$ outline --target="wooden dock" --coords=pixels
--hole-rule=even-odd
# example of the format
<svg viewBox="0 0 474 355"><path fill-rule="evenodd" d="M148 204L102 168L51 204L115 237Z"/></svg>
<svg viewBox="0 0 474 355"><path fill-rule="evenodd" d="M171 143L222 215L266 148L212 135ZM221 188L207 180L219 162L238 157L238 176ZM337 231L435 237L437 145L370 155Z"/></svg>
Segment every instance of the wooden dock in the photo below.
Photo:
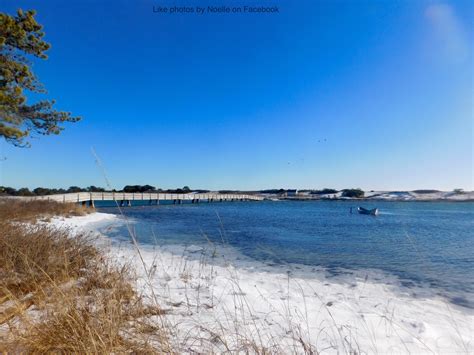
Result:
<svg viewBox="0 0 474 355"><path fill-rule="evenodd" d="M180 204L186 202L194 203L205 202L244 201L261 201L265 199L259 195L241 194L198 193L179 194L165 193L135 193L113 192L81 192L75 193L58 194L41 196L17 197L26 200L47 200L66 203L80 203L94 207L94 201L116 201L121 206L131 206L131 201L148 201L149 205L157 205L162 201L171 201L175 204Z"/></svg>

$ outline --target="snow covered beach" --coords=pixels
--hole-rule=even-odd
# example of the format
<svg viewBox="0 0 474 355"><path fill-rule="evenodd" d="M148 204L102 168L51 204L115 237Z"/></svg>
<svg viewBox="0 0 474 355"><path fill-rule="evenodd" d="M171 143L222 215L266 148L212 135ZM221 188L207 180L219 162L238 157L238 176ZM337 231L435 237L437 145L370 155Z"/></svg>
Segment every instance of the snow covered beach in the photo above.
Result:
<svg viewBox="0 0 474 355"><path fill-rule="evenodd" d="M278 352L302 352L311 350L326 353L348 352L373 353L468 353L474 351L473 336L474 315L472 310L453 305L441 298L424 291L404 288L397 278L380 272L372 271L331 276L324 269L299 265L270 265L247 258L231 247L217 247L211 244L207 247L188 245L140 246L141 258L133 243L110 240L106 236L108 230L126 222L113 214L95 213L85 216L52 220L52 225L77 231L101 232L100 243L108 252L111 257L122 263L128 262L134 266L137 274L137 286L151 302L156 302L167 312L157 320L168 325L177 349L185 351L236 351L248 344ZM133 231L133 220L130 224Z"/></svg>

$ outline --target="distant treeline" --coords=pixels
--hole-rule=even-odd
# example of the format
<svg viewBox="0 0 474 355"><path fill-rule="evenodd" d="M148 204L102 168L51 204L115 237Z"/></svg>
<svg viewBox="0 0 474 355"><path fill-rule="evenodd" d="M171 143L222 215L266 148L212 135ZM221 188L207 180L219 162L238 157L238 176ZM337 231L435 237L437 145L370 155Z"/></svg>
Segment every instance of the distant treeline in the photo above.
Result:
<svg viewBox="0 0 474 355"><path fill-rule="evenodd" d="M67 189L61 188L48 188L38 187L32 190L25 188L16 189L11 187L0 186L0 195L19 196L37 196L68 193L89 192L116 192L143 193L147 192L174 193L182 194L187 193L207 193L211 190L199 189L191 189L187 186L175 189L163 189L148 185L126 185L120 190L109 190L101 187L91 186L84 188L76 186L71 186ZM305 193L313 195L331 195L341 192L341 197L360 198L364 197L364 192L361 188L339 190L330 188L325 188L320 190L302 189L297 191L300 193ZM285 194L289 191L295 191L295 189L284 189L268 189L257 191L223 190L217 191L222 194L243 193L247 193L251 194L256 192L268 194ZM420 194L426 194L440 192L437 190L425 189L427 190L414 190L413 192ZM455 189L454 192L458 194L464 193L463 189Z"/></svg>
<svg viewBox="0 0 474 355"><path fill-rule="evenodd" d="M48 188L38 187L32 190L28 188L21 188L17 189L10 187L0 186L0 195L19 196L38 196L69 193L90 192L121 192L136 193L151 192L174 193L188 193L192 192L199 193L206 193L210 191L199 189L191 190L187 185L182 188L164 190L150 185L126 185L123 189L119 190L114 189L110 190L101 187L91 186L84 188L76 186L71 186L67 189L61 188Z"/></svg>
<svg viewBox="0 0 474 355"><path fill-rule="evenodd" d="M195 193L205 193L210 192L210 190L200 189L191 189L187 186L175 189L165 189L157 188L154 186L146 184L147 185L126 185L120 190L112 189L112 190L99 187L93 185L85 188L77 186L71 186L67 189L61 188L48 188L38 187L32 190L26 187L17 189L10 187L0 186L0 195L19 196L38 196L69 193L90 192L115 192L138 193L158 193L176 193L181 194L194 192ZM299 192L305 192L314 195L322 195L335 194L342 191L342 196L347 197L364 197L364 192L360 189L351 189L339 190L327 188L319 190L299 190ZM290 191L296 191L289 189L265 189L257 192L271 194L284 194ZM222 194L242 193L244 191L236 190L219 190L218 192ZM255 193L255 191L245 191L245 193Z"/></svg>

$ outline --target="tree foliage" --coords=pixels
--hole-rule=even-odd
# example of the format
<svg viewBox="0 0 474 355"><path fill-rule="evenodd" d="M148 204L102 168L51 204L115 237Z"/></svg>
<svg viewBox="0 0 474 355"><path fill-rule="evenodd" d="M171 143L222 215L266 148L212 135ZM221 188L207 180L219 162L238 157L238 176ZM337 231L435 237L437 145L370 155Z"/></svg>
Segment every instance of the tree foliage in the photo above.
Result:
<svg viewBox="0 0 474 355"><path fill-rule="evenodd" d="M364 192L364 191L359 188L355 189L344 189L342 193L342 197L357 198L363 198L365 193Z"/></svg>
<svg viewBox="0 0 474 355"><path fill-rule="evenodd" d="M325 188L321 190L314 190L309 193L316 195L331 194L335 194L339 192L338 190L330 188Z"/></svg>
<svg viewBox="0 0 474 355"><path fill-rule="evenodd" d="M268 189L258 191L261 193L270 194L284 194L287 190L286 190L282 188L278 189Z"/></svg>
<svg viewBox="0 0 474 355"><path fill-rule="evenodd" d="M145 185L126 185L122 190L108 189L92 185L85 188L75 186L71 186L67 189L61 188L50 188L38 187L30 191L27 187L18 189L18 190L12 187L4 186L0 186L0 196L4 195L15 196L40 196L56 194L88 192L115 192L138 193L151 192L155 193L159 192L174 193L180 193L182 194L191 192L206 193L210 191L201 189L197 190L192 190L187 186L180 188L163 190L147 184Z"/></svg>
<svg viewBox="0 0 474 355"><path fill-rule="evenodd" d="M99 187L97 187L93 185L92 185L86 188L87 193L88 192L105 192L106 190L106 189Z"/></svg>
<svg viewBox="0 0 474 355"><path fill-rule="evenodd" d="M65 122L76 122L80 118L71 116L69 112L58 111L53 108L55 100L41 100L32 104L27 104L25 92L44 94L45 90L32 71L29 58L47 59L46 51L50 48L49 44L43 40L44 34L42 27L35 20L35 10L25 11L18 9L16 17L0 12L0 136L16 146L30 146L26 139L33 133L44 135L59 134L63 128L61 124Z"/></svg>
<svg viewBox="0 0 474 355"><path fill-rule="evenodd" d="M430 194L440 192L439 190L429 189L423 189L419 190L413 190L412 192L420 194Z"/></svg>
<svg viewBox="0 0 474 355"><path fill-rule="evenodd" d="M156 188L154 186L148 185L126 185L123 189L124 192L133 193L138 192L142 193L143 192L152 192L156 191Z"/></svg>

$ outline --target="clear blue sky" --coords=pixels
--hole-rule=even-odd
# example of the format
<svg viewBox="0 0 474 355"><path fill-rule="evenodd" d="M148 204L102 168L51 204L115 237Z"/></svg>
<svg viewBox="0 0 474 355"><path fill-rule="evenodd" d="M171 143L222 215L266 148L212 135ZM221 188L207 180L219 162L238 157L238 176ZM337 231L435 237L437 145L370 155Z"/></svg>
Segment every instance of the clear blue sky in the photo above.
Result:
<svg viewBox="0 0 474 355"><path fill-rule="evenodd" d="M223 189L358 187L378 190L430 188L449 190L455 188L473 189L473 7L469 1L282 1L260 0L260 4L279 5L280 14L164 15L153 13L153 5L172 5L171 1L0 1L1 10L12 14L18 7L37 10L37 20L45 26L46 38L52 45L48 61L34 62L34 70L49 92L47 97L57 99L57 107L83 117L82 122L68 125L61 136L35 138L30 149L13 148L2 140L0 185L36 187L105 186L105 182L91 152L93 146L103 162L112 185L118 189L127 184L150 184L161 188L180 187ZM244 5L246 0L188 1L178 3L192 5Z"/></svg>

